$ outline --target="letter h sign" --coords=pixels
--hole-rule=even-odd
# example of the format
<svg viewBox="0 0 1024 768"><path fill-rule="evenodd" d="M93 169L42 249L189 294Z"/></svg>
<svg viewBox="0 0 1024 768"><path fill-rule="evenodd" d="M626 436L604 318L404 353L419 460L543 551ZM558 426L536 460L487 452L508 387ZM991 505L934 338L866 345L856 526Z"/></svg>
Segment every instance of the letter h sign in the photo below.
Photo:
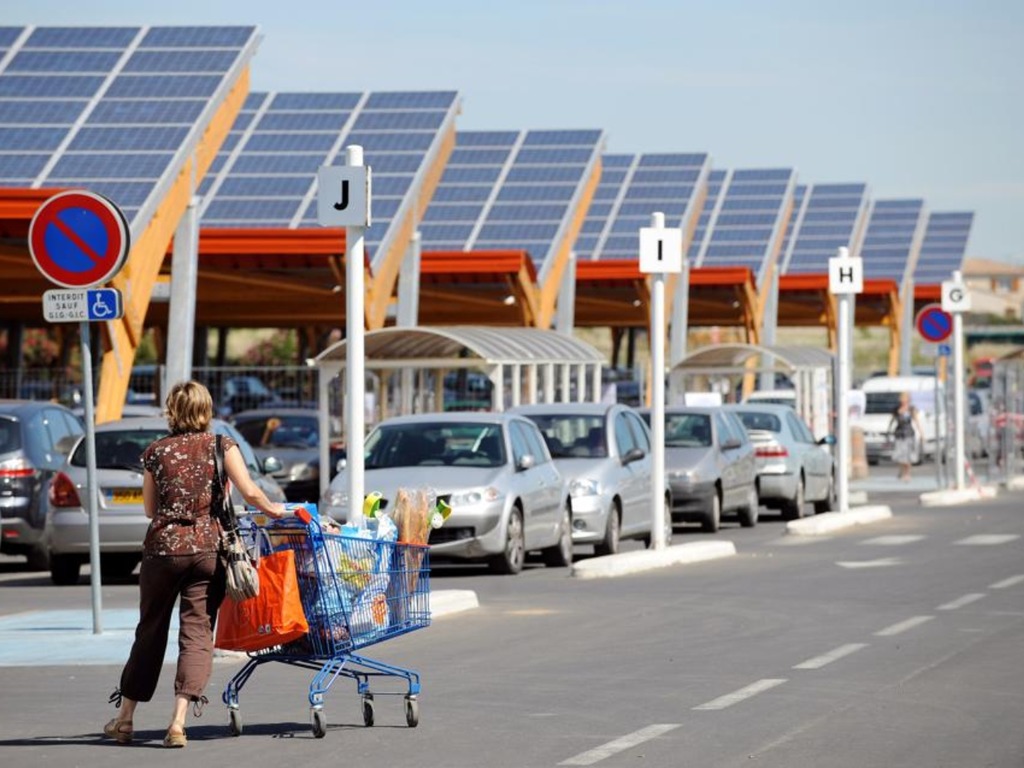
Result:
<svg viewBox="0 0 1024 768"><path fill-rule="evenodd" d="M863 264L861 258L841 257L834 257L829 259L829 291L834 294L860 294L863 290Z"/></svg>

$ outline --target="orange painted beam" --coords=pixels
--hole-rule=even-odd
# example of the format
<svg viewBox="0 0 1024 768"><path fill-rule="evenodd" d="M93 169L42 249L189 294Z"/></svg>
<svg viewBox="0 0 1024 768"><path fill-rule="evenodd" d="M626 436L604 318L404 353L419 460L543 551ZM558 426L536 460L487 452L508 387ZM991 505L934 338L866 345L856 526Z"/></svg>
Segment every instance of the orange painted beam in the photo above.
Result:
<svg viewBox="0 0 1024 768"><path fill-rule="evenodd" d="M536 268L526 251L516 250L514 251L450 251L424 252L421 256L421 274L435 276L464 274L494 275L517 274L524 269L534 284L536 283Z"/></svg>

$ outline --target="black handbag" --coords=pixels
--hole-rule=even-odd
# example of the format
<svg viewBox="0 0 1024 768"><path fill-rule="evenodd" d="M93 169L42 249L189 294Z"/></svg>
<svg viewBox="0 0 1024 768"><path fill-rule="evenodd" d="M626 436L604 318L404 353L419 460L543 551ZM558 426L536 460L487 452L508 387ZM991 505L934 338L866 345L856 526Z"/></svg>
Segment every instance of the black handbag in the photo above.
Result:
<svg viewBox="0 0 1024 768"><path fill-rule="evenodd" d="M237 516L228 496L224 491L226 483L222 435L215 435L214 467L214 480L211 503L211 513L219 520L221 527L220 556L225 567L227 596L236 601L246 600L259 595L259 580L256 565L243 540L238 528Z"/></svg>

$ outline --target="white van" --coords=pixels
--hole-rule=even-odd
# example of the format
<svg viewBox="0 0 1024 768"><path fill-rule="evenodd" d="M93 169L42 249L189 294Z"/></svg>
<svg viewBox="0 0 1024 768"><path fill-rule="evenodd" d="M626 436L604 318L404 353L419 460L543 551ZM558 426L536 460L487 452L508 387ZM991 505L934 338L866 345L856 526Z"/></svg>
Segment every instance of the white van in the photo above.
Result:
<svg viewBox="0 0 1024 768"><path fill-rule="evenodd" d="M867 462L872 465L891 455L893 444L890 428L892 415L898 406L901 393L910 393L911 403L917 412L923 433L915 447L912 462L917 465L925 455L934 456L940 443L946 436L945 389L935 376L916 376L871 377L861 385L865 403L863 415L851 420L851 426L861 428L864 434ZM938 411L939 425L935 424Z"/></svg>

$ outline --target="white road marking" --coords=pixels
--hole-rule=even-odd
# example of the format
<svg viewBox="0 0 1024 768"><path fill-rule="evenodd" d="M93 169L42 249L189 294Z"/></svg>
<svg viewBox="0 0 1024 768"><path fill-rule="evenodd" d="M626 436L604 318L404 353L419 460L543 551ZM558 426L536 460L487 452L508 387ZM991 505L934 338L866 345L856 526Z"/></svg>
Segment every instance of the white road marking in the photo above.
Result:
<svg viewBox="0 0 1024 768"><path fill-rule="evenodd" d="M614 740L603 745L563 761L558 765L573 766L587 766L598 762L618 753L634 747L644 742L655 738L680 727L680 724L655 724Z"/></svg>
<svg viewBox="0 0 1024 768"><path fill-rule="evenodd" d="M861 643L854 643L841 646L827 653L801 663L793 667L793 669L819 669L833 662L867 647L867 644Z"/></svg>
<svg viewBox="0 0 1024 768"><path fill-rule="evenodd" d="M979 593L972 593L963 596L957 599L942 605L937 608L937 610L955 610L985 597L985 594Z"/></svg>
<svg viewBox="0 0 1024 768"><path fill-rule="evenodd" d="M899 558L882 558L868 561L837 561L836 564L841 567L849 569L859 569L870 568L889 567L903 564Z"/></svg>
<svg viewBox="0 0 1024 768"><path fill-rule="evenodd" d="M1021 538L1016 534L980 534L970 536L953 543L959 545L996 545L1006 543Z"/></svg>
<svg viewBox="0 0 1024 768"><path fill-rule="evenodd" d="M896 546L917 542L927 538L923 535L890 535L886 536L882 536L870 539L860 542L860 544L865 545Z"/></svg>
<svg viewBox="0 0 1024 768"><path fill-rule="evenodd" d="M787 679L764 679L729 694L722 696L711 701L693 708L695 710L719 710L724 709L784 683Z"/></svg>
<svg viewBox="0 0 1024 768"><path fill-rule="evenodd" d="M1004 589L1024 582L1024 575L1017 575L993 584L988 588L995 589Z"/></svg>
<svg viewBox="0 0 1024 768"><path fill-rule="evenodd" d="M933 616L916 616L901 622L899 622L875 633L876 636L891 636L896 635L925 623L933 619Z"/></svg>

